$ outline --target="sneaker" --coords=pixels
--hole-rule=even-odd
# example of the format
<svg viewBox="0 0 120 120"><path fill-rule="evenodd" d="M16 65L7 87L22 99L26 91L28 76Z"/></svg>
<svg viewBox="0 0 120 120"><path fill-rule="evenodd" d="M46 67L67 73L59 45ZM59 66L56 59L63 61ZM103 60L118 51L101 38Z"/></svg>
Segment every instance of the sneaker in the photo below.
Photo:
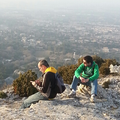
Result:
<svg viewBox="0 0 120 120"><path fill-rule="evenodd" d="M90 100L93 104L96 100L96 98L94 94L92 96L91 94Z"/></svg>
<svg viewBox="0 0 120 120"><path fill-rule="evenodd" d="M71 91L69 95L68 96L69 98L73 98L76 97L76 92L75 91Z"/></svg>

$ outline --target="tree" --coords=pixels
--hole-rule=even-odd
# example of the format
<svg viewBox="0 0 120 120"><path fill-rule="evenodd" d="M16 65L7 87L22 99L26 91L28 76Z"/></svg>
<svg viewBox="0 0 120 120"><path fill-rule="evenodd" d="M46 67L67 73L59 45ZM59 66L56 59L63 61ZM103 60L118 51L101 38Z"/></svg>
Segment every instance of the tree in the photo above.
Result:
<svg viewBox="0 0 120 120"><path fill-rule="evenodd" d="M20 74L18 78L13 81L14 92L20 96L24 97L22 96L26 97L24 96L29 96L37 92L36 88L34 88L30 82L31 81L35 81L37 78L37 76L34 71L33 73L32 70L29 70L23 74Z"/></svg>

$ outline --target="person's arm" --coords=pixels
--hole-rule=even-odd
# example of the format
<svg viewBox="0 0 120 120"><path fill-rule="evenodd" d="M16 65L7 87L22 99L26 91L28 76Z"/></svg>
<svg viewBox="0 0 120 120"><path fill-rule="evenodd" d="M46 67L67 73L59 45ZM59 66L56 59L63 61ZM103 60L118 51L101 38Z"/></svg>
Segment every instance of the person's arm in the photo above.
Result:
<svg viewBox="0 0 120 120"><path fill-rule="evenodd" d="M42 82L38 79L39 80L35 80L35 83L40 87L42 87Z"/></svg>
<svg viewBox="0 0 120 120"><path fill-rule="evenodd" d="M51 73L49 71L47 74L46 72L43 78L42 89L40 90L44 93L48 92L47 91L51 86Z"/></svg>
<svg viewBox="0 0 120 120"><path fill-rule="evenodd" d="M80 78L80 74L81 74L84 68L84 64L83 63L76 69L75 74L75 76L78 78Z"/></svg>
<svg viewBox="0 0 120 120"><path fill-rule="evenodd" d="M96 79L98 79L99 75L99 68L97 64L96 64L94 68L94 74L90 77L89 78L90 81L92 81Z"/></svg>
<svg viewBox="0 0 120 120"><path fill-rule="evenodd" d="M35 88L39 91L41 91L42 87L38 86L35 81L30 81Z"/></svg>
<svg viewBox="0 0 120 120"><path fill-rule="evenodd" d="M44 73L43 80L43 81L40 85L40 87L37 83L36 85L37 81L30 81L35 88L39 91L45 93L47 92L48 88L49 86L50 88L50 84L51 82L50 81L51 77L50 79L51 76L49 72L45 74Z"/></svg>

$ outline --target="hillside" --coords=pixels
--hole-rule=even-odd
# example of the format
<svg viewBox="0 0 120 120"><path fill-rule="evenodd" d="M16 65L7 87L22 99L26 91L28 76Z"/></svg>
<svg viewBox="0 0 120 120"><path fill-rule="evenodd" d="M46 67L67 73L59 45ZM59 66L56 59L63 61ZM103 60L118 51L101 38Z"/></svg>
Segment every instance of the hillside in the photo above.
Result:
<svg viewBox="0 0 120 120"><path fill-rule="evenodd" d="M77 97L75 98L67 98L67 94L70 92L69 85L66 84L66 88L67 88L63 94L57 96L54 100L50 101L44 101L40 100L38 103L34 104L32 104L30 108L27 108L23 110L19 110L19 108L22 102L25 98L21 98L17 95L14 95L12 88L7 89L3 90L3 91L7 93L9 97L8 97L5 99L0 99L0 120L119 120L120 116L120 76L107 76L103 78L101 78L98 80L99 84L98 91L98 97L96 103L92 103L89 101L90 95L86 92L87 93L83 93L77 92ZM110 81L109 88L102 88L101 86L106 85L104 84L108 82L106 81Z"/></svg>

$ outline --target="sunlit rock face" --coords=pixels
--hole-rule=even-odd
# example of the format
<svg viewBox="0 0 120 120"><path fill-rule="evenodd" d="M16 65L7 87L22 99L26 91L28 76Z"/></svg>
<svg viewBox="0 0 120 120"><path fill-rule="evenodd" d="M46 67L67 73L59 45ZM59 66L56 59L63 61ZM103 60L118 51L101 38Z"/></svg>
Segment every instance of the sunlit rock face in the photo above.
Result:
<svg viewBox="0 0 120 120"><path fill-rule="evenodd" d="M68 98L67 96L70 92L70 85L66 84L66 89L64 93L60 94L58 94L56 98L52 100L48 100L44 101L45 100L39 100L36 104L32 104L30 107L23 110L19 110L19 108L22 103L26 98L24 97L22 98L15 94L14 93L13 87L2 90L9 96L7 98L3 99L0 98L0 120L89 120L87 119L94 120L119 120L120 118L120 76L114 76L110 75L105 77L101 78L98 79L98 94L96 100L96 102L92 103L90 101L90 89L87 89L86 86L79 86L77 87L77 91L76 98ZM82 89L82 93L79 89L81 89L79 87L83 88Z"/></svg>
<svg viewBox="0 0 120 120"><path fill-rule="evenodd" d="M110 68L110 73L118 73L119 75L120 71L120 66L115 65L114 67L112 64L108 67Z"/></svg>

